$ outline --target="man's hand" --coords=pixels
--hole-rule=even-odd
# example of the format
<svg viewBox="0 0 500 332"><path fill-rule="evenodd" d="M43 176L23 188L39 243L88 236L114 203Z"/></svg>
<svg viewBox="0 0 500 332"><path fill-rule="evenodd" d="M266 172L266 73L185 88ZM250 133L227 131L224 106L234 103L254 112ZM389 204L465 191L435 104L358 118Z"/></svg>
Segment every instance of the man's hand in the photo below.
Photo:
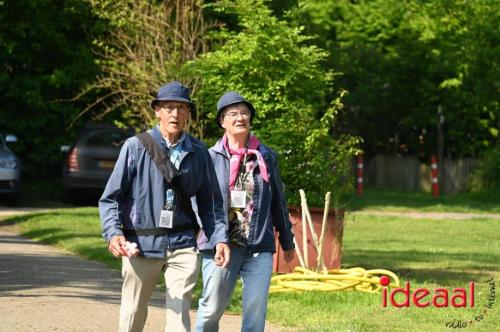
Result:
<svg viewBox="0 0 500 332"><path fill-rule="evenodd" d="M229 244L223 243L221 242L216 245L216 250L214 258L215 264L221 267L222 268L226 268L229 263L230 259L230 249L228 245Z"/></svg>
<svg viewBox="0 0 500 332"><path fill-rule="evenodd" d="M292 249L284 251L284 259L286 263L290 263L294 258L295 254L295 249Z"/></svg>
<svg viewBox="0 0 500 332"><path fill-rule="evenodd" d="M139 255L139 250L135 250L134 254L130 255L126 248L126 244L127 240L124 236L114 236L111 240L108 245L108 250L116 257L126 256L127 257L134 257Z"/></svg>

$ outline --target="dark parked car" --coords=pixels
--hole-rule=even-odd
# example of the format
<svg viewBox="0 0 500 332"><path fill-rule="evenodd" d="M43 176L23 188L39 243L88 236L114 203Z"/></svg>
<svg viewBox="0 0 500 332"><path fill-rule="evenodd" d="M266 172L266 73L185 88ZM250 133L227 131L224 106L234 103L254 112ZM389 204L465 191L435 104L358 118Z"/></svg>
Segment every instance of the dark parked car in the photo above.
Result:
<svg viewBox="0 0 500 332"><path fill-rule="evenodd" d="M7 135L4 137L0 132L0 205L7 203L15 205L17 203L20 184L20 164L19 160L12 151L8 148L7 143L13 143L17 141L16 135Z"/></svg>
<svg viewBox="0 0 500 332"><path fill-rule="evenodd" d="M123 130L109 124L87 124L82 129L75 143L71 146L66 145L61 147L61 151L66 154L63 169L64 200L73 201L81 196L82 194L102 192L111 173L118 157L120 149L126 139L134 134L132 130Z"/></svg>

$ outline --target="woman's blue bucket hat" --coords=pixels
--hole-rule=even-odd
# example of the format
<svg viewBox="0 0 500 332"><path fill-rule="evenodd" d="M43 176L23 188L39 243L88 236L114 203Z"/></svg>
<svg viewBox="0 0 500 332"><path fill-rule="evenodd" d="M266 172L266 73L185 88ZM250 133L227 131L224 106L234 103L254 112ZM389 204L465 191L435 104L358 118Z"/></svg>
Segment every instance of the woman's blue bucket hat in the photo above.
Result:
<svg viewBox="0 0 500 332"><path fill-rule="evenodd" d="M229 91L222 95L217 104L217 114L216 118L217 124L222 129L221 122L221 117L224 110L226 107L237 104L244 104L248 107L251 112L250 121L254 118L255 113L255 109L253 105L238 93L233 91Z"/></svg>

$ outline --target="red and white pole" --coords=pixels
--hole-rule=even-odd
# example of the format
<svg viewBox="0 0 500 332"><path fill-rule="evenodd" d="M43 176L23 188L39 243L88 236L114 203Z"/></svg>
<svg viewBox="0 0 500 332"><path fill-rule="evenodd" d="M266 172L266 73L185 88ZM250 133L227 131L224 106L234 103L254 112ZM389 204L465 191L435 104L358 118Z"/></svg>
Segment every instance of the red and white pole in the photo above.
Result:
<svg viewBox="0 0 500 332"><path fill-rule="evenodd" d="M435 155L431 155L431 167L432 187L432 193L434 197L439 197L439 191L438 174L438 170L437 159Z"/></svg>
<svg viewBox="0 0 500 332"><path fill-rule="evenodd" d="M359 154L357 160L357 195L362 195L363 193L363 155L361 154Z"/></svg>

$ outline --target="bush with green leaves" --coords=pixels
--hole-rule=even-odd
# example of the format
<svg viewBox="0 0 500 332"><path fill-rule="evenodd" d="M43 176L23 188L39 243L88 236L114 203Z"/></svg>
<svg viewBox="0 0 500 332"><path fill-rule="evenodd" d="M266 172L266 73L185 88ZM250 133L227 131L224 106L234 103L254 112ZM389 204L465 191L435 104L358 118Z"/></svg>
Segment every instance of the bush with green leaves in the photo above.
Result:
<svg viewBox="0 0 500 332"><path fill-rule="evenodd" d="M185 75L200 78L201 82L197 89L195 97L199 111L212 120L206 131L208 137L214 139L222 135L215 122L217 100L225 91L234 90L246 97L256 107L256 115L251 128L261 140L278 152L282 176L290 202L298 204L298 190L304 188L312 205L320 205L325 193L332 190L333 205L339 206L353 189L351 173L351 160L357 149L358 139L349 136L333 138L332 131L333 124L340 109L343 92L335 90L333 86L334 72L325 72L321 64L328 57L324 50L307 44L308 38L302 34L301 28L274 17L264 1L239 0L235 1L223 1L212 8L222 14L236 16L239 26L236 31L220 30L226 42L214 50L189 63L184 67ZM336 95L336 99L330 101L327 96Z"/></svg>

